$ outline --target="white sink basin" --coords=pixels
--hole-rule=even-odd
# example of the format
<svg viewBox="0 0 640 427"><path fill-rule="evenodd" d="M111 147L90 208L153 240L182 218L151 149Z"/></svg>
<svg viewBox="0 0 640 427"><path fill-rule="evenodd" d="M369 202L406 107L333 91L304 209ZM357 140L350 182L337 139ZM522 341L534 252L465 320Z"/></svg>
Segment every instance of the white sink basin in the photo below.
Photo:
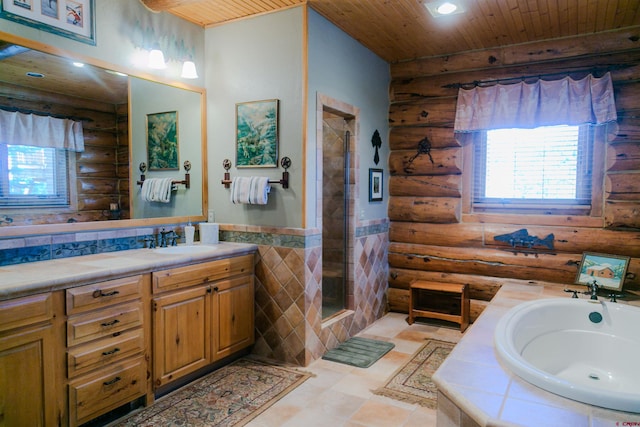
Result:
<svg viewBox="0 0 640 427"><path fill-rule="evenodd" d="M528 382L553 393L589 404L617 410L640 413L640 371L637 366L637 358L640 353L640 334L636 331L640 321L640 308L607 302L564 298L538 300L520 304L512 309L499 320L495 333L495 343L499 358L516 374Z"/></svg>
<svg viewBox="0 0 640 427"><path fill-rule="evenodd" d="M191 254L199 254L209 252L214 252L217 248L216 246L206 245L181 245L177 246L171 246L153 249L155 253L163 254L178 255L182 254L186 255Z"/></svg>

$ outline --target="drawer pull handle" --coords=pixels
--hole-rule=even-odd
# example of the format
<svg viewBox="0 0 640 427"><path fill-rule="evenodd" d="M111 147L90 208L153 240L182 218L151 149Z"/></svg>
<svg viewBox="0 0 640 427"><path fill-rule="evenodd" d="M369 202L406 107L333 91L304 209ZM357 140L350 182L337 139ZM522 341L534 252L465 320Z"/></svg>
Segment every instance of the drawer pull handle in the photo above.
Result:
<svg viewBox="0 0 640 427"><path fill-rule="evenodd" d="M109 386L114 384L120 381L121 379L121 377L117 376L115 378L109 381L102 382L104 386Z"/></svg>
<svg viewBox="0 0 640 427"><path fill-rule="evenodd" d="M111 355L116 353L120 351L120 349L118 348L114 348L113 350L109 351L102 352L102 355L105 356Z"/></svg>
<svg viewBox="0 0 640 427"><path fill-rule="evenodd" d="M101 323L101 326L105 327L112 326L120 322L118 319L114 319L113 321Z"/></svg>
<svg viewBox="0 0 640 427"><path fill-rule="evenodd" d="M119 291L115 290L110 292L106 292L106 293L101 290L95 290L92 295L95 298L105 297L112 296L119 294Z"/></svg>

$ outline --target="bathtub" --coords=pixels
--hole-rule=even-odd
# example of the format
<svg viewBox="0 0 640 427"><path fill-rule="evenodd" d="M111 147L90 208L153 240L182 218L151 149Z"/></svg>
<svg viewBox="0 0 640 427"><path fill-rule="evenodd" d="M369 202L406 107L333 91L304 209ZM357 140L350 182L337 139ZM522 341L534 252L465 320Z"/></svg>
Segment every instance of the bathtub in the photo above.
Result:
<svg viewBox="0 0 640 427"><path fill-rule="evenodd" d="M578 401L610 409L640 413L640 308L618 303L567 298L537 300L523 303L511 309L498 322L494 337L498 358L515 374L530 383L545 390Z"/></svg>

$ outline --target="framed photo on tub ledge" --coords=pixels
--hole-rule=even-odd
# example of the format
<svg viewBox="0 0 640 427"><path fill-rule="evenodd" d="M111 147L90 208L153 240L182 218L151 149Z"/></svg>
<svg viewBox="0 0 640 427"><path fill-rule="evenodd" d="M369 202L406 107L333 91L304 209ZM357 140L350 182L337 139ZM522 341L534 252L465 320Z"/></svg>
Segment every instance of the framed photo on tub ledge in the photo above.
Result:
<svg viewBox="0 0 640 427"><path fill-rule="evenodd" d="M630 257L596 253L584 252L582 258L575 281L576 284L589 285L595 281L598 286L606 289L619 291L622 290L628 267L630 261Z"/></svg>
<svg viewBox="0 0 640 427"><path fill-rule="evenodd" d="M95 18L95 0L0 0L0 18L10 20L61 36L92 45L96 45Z"/></svg>

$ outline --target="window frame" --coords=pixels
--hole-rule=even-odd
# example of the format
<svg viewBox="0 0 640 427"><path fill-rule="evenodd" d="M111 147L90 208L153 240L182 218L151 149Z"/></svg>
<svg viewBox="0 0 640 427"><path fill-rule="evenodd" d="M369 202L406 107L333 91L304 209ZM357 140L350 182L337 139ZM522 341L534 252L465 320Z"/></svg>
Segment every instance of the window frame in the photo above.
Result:
<svg viewBox="0 0 640 427"><path fill-rule="evenodd" d="M565 225L569 222L576 225L593 226L601 226L603 211L603 197L606 147L606 126L589 126L588 133L592 140L593 145L591 161L591 205L579 205L568 203L554 203L544 199L539 204L533 203L520 204L516 203L474 203L475 185L475 146L486 137L486 132L474 132L470 138L463 138L463 177L462 208L463 220L469 222L505 222L522 223L521 215L527 215L529 222L533 220L538 223L553 225ZM537 215L539 219L531 218Z"/></svg>
<svg viewBox="0 0 640 427"><path fill-rule="evenodd" d="M34 213L43 212L67 212L75 210L77 204L76 200L75 181L75 156L65 150L58 149L54 149L56 154L56 169L57 179L64 177L66 187L64 196L40 197L36 196L30 197L17 197L4 194L3 188L8 188L8 177L4 172L0 178L0 209L6 212L19 212L29 209ZM8 171L8 148L6 144L0 144L0 163L2 171ZM64 167L59 166L61 161L60 156L64 158Z"/></svg>

